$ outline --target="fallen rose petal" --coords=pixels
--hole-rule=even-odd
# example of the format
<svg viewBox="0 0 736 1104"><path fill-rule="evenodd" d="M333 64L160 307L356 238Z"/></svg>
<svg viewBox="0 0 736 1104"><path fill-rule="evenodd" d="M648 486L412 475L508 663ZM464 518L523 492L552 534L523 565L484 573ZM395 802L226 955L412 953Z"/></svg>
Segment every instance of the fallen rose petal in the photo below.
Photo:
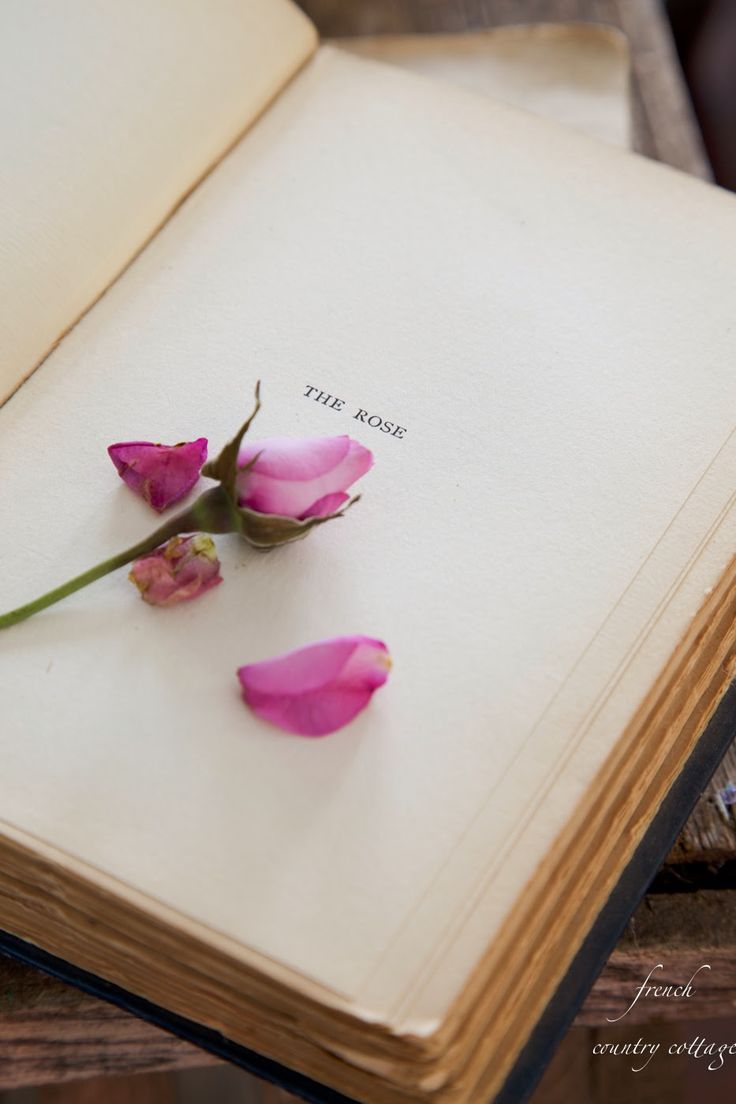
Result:
<svg viewBox="0 0 736 1104"><path fill-rule="evenodd" d="M359 635L332 638L308 645L274 658L243 666L237 672L246 704L261 718L287 731L308 736L321 736L336 731L347 724L367 705L376 689L385 683L392 663L385 644L379 640Z"/></svg>
<svg viewBox="0 0 736 1104"><path fill-rule="evenodd" d="M125 442L109 446L108 453L122 479L133 491L141 496L159 513L188 493L197 482L201 469L207 458L207 438L200 438L194 441L170 446L145 442Z"/></svg>
<svg viewBox="0 0 736 1104"><path fill-rule="evenodd" d="M195 598L222 582L219 563L214 542L205 533L186 537L175 536L165 545L133 562L129 576L130 580L136 585L144 601L154 606L169 606Z"/></svg>
<svg viewBox="0 0 736 1104"><path fill-rule="evenodd" d="M238 475L237 487L240 505L259 512L302 520L309 517L327 516L347 500L346 490L372 467L373 459L371 451L346 435L334 437L312 438L273 438L246 444L239 453L238 466L253 465Z"/></svg>

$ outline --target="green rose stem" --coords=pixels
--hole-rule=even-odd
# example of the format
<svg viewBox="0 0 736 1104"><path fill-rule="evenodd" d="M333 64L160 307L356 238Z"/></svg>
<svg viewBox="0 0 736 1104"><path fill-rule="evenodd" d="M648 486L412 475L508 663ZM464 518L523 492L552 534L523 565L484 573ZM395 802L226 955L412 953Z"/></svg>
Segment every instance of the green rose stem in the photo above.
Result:
<svg viewBox="0 0 736 1104"><path fill-rule="evenodd" d="M259 384L256 384L254 409L233 439L224 447L217 458L208 462L202 469L202 475L218 481L218 485L204 492L191 507L176 515L142 541L81 574L33 601L0 616L0 630L10 627L61 600L107 574L152 551L173 537L188 533L205 533L212 534L237 533L253 548L266 550L302 539L314 528L343 515L360 498L356 495L335 512L302 519L259 512L239 503L238 478L256 463L258 455L241 467L237 461L242 440L260 408Z"/></svg>
<svg viewBox="0 0 736 1104"><path fill-rule="evenodd" d="M152 551L172 537L185 533L199 532L222 533L236 531L236 520L229 499L221 487L215 487L203 493L190 508L176 515L140 542L106 560L32 601L0 616L0 630L11 626L50 606L113 571Z"/></svg>

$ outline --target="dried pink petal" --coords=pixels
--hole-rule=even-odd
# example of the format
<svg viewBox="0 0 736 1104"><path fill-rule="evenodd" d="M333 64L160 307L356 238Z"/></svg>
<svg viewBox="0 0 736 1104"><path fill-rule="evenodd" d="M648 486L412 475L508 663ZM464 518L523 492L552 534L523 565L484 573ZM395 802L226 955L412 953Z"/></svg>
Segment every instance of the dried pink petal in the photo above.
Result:
<svg viewBox="0 0 736 1104"><path fill-rule="evenodd" d="M112 444L108 449L108 453L124 482L159 512L186 495L198 481L201 469L207 458L207 438L200 438L194 441L170 446L148 442L131 442Z"/></svg>
<svg viewBox="0 0 736 1104"><path fill-rule="evenodd" d="M154 606L169 606L195 598L221 582L220 565L213 540L204 533L186 537L174 536L165 545L134 561L128 577L137 587L144 601Z"/></svg>
<svg viewBox="0 0 736 1104"><path fill-rule="evenodd" d="M243 666L237 670L245 702L261 718L287 731L307 736L322 736L340 729L351 721L367 705L376 689L385 683L392 664L385 643L359 634L332 638L303 647L274 658Z"/></svg>

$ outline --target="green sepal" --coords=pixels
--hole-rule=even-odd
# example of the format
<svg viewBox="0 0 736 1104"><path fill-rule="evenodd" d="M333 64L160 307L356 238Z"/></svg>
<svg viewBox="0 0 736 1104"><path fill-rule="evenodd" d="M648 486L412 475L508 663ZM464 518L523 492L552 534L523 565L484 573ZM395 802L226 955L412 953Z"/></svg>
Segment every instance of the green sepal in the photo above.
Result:
<svg viewBox="0 0 736 1104"><path fill-rule="evenodd" d="M357 494L337 512L321 517L313 517L302 520L276 515L264 514L242 506L235 507L236 530L246 542L256 548L267 549L302 539L315 527L331 520L341 517L361 497Z"/></svg>
<svg viewBox="0 0 736 1104"><path fill-rule="evenodd" d="M219 482L233 502L237 502L237 492L236 485L237 477L241 470L247 470L248 464L242 469L238 469L238 456L242 441L261 407L260 396L260 381L258 381L255 390L255 404L253 410L236 435L221 451L217 458L206 463L202 469L202 474Z"/></svg>
<svg viewBox="0 0 736 1104"><path fill-rule="evenodd" d="M253 410L234 438L223 448L217 458L204 465L201 474L219 481L220 486L205 493L193 506L199 522L198 527L209 532L236 532L248 543L257 549L267 549L302 539L315 527L325 522L342 516L361 496L355 496L339 511L323 517L300 520L278 515L265 514L238 504L237 479L257 462L259 453L246 465L238 466L238 457L243 439L260 409L260 380L255 388L255 404Z"/></svg>

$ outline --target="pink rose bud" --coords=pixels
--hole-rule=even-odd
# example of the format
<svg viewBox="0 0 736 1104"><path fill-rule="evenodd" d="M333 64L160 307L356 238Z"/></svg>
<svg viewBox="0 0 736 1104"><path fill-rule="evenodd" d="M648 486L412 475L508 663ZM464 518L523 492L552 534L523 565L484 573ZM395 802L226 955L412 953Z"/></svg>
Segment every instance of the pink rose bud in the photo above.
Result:
<svg viewBox="0 0 736 1104"><path fill-rule="evenodd" d="M136 493L145 499L159 513L187 494L199 479L201 469L207 458L207 438L200 438L192 442L185 442L172 446L143 442L120 443L109 446L108 453L124 482Z"/></svg>
<svg viewBox="0 0 736 1104"><path fill-rule="evenodd" d="M385 683L392 664L385 643L370 637L355 635L337 637L308 645L275 658L243 666L237 672L246 704L261 718L289 732L307 736L321 736L336 731L347 724L368 704L374 691Z"/></svg>
<svg viewBox="0 0 736 1104"><path fill-rule="evenodd" d="M170 539L167 544L134 561L128 578L136 585L144 601L154 606L169 606L195 598L222 582L219 563L214 542L205 533L186 537L176 536Z"/></svg>
<svg viewBox="0 0 736 1104"><path fill-rule="evenodd" d="M238 456L238 468L252 465L237 476L237 490L240 505L257 512L302 520L309 518L324 517L336 513L348 500L347 489L370 469L373 463L372 452L346 435L332 437L312 438L276 437L244 445Z"/></svg>

